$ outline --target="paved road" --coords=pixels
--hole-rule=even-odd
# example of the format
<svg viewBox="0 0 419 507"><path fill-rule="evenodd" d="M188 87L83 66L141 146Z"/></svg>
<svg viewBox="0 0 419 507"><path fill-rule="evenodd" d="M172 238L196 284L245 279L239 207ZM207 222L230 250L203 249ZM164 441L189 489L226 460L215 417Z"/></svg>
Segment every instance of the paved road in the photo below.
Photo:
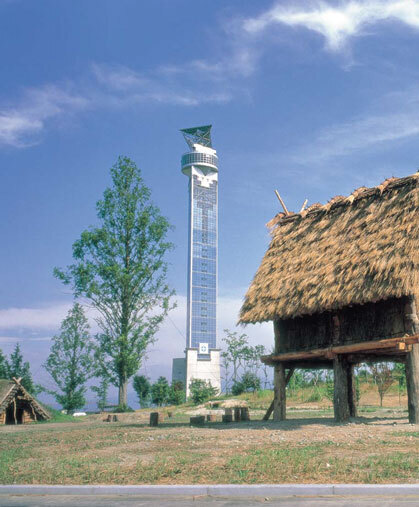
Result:
<svg viewBox="0 0 419 507"><path fill-rule="evenodd" d="M155 507L160 506L167 507L171 506L178 507L235 507L242 506L246 507L266 505L279 505L283 507L289 506L316 507L324 506L329 507L378 507L383 507L403 505L411 507L419 505L419 496L375 497L353 497L349 496L343 497L308 497L253 498L247 497L232 498L221 497L159 496L116 495L112 496L96 495L87 495L83 496L73 495L64 496L58 495L0 495L0 507L42 507L46 506L69 507L107 507L116 505L120 507Z"/></svg>

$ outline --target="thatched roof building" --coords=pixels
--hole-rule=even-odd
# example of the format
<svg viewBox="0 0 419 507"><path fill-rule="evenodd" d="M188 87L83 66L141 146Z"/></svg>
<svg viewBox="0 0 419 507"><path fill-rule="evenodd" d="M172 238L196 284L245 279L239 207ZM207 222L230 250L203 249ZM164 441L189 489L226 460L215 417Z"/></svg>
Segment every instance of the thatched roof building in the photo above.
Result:
<svg viewBox="0 0 419 507"><path fill-rule="evenodd" d="M272 240L246 295L240 314L240 322L244 324L274 321L275 352L261 359L266 363L275 366L275 387L276 419L285 418L285 385L295 367L321 368L333 368L335 381L335 418L342 421L356 413L352 376L353 365L363 361L390 360L406 363L409 403L409 420L419 423L419 321L416 308L419 295L419 173L403 178L389 178L377 187L356 189L349 197L337 196L325 205L316 204L299 213L280 213L268 224L272 232Z"/></svg>
<svg viewBox="0 0 419 507"><path fill-rule="evenodd" d="M0 379L0 424L23 424L40 420L46 420L50 419L50 415L26 390L20 383L20 379L7 380L5 379Z"/></svg>
<svg viewBox="0 0 419 507"><path fill-rule="evenodd" d="M268 224L272 229L272 240L247 293L240 314L240 323L250 323L291 318L344 307L413 294L419 295L419 219L418 215L419 197L419 172L409 177L388 179L377 187L356 189L349 197L337 196L324 206L314 205L302 212L286 216L282 212Z"/></svg>

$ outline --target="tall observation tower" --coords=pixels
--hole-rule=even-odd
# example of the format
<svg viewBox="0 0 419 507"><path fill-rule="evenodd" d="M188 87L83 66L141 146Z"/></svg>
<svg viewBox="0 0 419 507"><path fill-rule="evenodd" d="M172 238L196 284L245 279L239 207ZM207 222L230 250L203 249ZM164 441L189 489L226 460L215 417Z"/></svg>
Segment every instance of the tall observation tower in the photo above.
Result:
<svg viewBox="0 0 419 507"><path fill-rule="evenodd" d="M173 380L182 380L186 387L186 394L189 395L189 384L192 379L202 379L211 382L212 386L220 390L220 353L216 343L217 270L218 222L218 158L211 142L211 125L181 130L190 150L183 155L181 160L182 172L189 177L189 228L188 271L187 323L186 358L173 359Z"/></svg>

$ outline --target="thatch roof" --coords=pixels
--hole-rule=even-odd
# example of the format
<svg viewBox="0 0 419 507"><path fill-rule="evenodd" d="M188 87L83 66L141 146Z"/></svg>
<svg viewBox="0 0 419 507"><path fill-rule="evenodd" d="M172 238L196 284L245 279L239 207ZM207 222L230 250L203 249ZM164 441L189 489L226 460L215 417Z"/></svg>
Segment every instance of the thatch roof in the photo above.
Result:
<svg viewBox="0 0 419 507"><path fill-rule="evenodd" d="M0 379L0 414L2 414L12 402L14 398L18 395L22 396L30 403L37 414L38 418L43 419L50 419L50 415L37 401L34 397L29 394L24 387L20 384L19 380L14 380Z"/></svg>
<svg viewBox="0 0 419 507"><path fill-rule="evenodd" d="M355 304L362 304L410 294L419 294L419 217L418 213L419 197L418 186L419 172L409 177L388 179L377 187L356 189L349 197L338 196L323 206L316 204L300 213L287 215L280 213L268 224L272 229L272 239L268 249L245 297L240 316L240 323L252 323L279 319L284 319L336 309Z"/></svg>

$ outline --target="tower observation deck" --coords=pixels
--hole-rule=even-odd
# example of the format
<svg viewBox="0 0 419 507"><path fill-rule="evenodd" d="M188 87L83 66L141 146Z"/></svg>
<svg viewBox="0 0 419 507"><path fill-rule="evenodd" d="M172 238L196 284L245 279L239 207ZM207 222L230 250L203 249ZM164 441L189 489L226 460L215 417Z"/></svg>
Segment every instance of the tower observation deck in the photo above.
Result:
<svg viewBox="0 0 419 507"><path fill-rule="evenodd" d="M194 378L209 381L212 386L220 390L220 354L217 344L216 329L217 297L218 209L218 158L211 142L211 125L181 130L190 150L181 157L181 170L189 179L189 217L188 276L186 358L182 370L182 359L175 359L173 367L173 380L181 380L185 382L187 395L189 395L189 383ZM176 360L178 367L175 375L175 364Z"/></svg>

